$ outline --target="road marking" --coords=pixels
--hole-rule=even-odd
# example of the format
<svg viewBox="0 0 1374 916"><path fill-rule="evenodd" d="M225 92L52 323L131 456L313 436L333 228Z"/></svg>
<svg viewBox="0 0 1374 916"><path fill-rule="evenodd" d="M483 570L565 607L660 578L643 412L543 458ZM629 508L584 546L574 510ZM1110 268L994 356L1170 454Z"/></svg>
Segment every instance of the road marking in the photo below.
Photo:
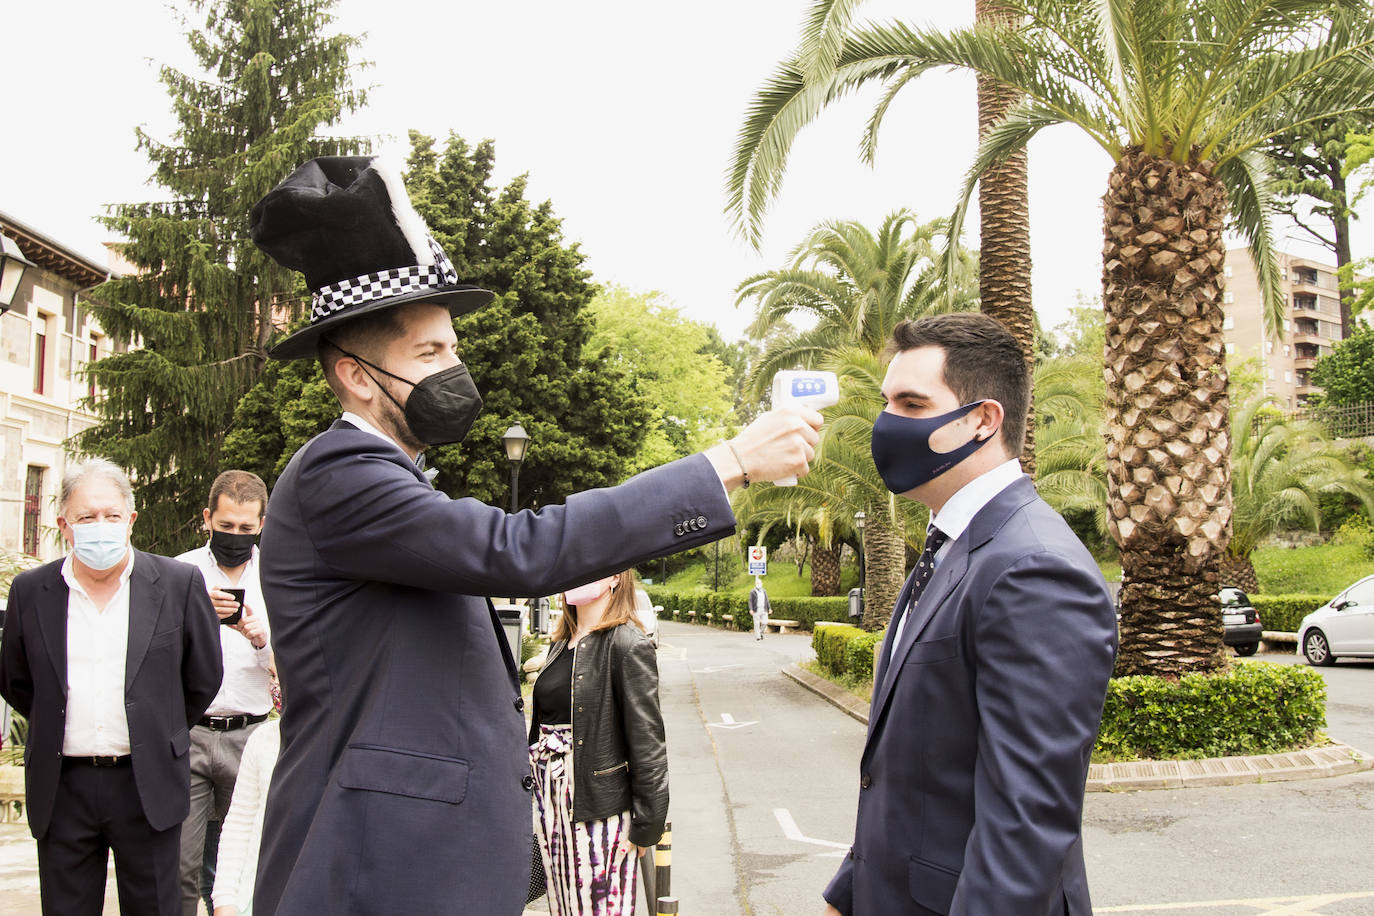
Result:
<svg viewBox="0 0 1374 916"><path fill-rule="evenodd" d="M784 808L776 808L773 812L786 838L798 842L822 846L832 851L814 853L818 856L840 858L847 855L850 845L808 837L802 833L788 810Z"/></svg>
<svg viewBox="0 0 1374 916"><path fill-rule="evenodd" d="M727 713L721 713L721 722L707 722L708 727L716 727L730 729L735 729L757 724L758 721L736 722L732 715Z"/></svg>
<svg viewBox="0 0 1374 916"><path fill-rule="evenodd" d="M1317 907L1349 900L1374 898L1374 890L1365 892L1331 893L1303 896L1294 895L1264 898L1229 899L1104 907L1094 907L1097 913L1136 913L1195 910L1218 907L1252 907L1263 916L1320 916Z"/></svg>
<svg viewBox="0 0 1374 916"><path fill-rule="evenodd" d="M743 666L739 664L729 664L725 665L710 666L700 669L694 669L692 673L715 673L724 670L741 667Z"/></svg>

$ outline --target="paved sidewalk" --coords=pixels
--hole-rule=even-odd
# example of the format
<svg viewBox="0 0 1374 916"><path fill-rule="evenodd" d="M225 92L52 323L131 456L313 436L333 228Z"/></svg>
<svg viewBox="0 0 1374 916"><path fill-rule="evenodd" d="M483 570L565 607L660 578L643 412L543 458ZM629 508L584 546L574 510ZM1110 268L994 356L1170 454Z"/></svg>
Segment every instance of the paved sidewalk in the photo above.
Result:
<svg viewBox="0 0 1374 916"><path fill-rule="evenodd" d="M1374 767L1374 761L1355 749L1339 742L1327 746L1279 754L1227 757L1196 760L1122 762L1090 765L1087 786L1089 792L1126 790L1169 789L1202 786L1217 786L1320 778L1349 774ZM793 663L782 669L783 674L859 721L867 724L869 704L851 692Z"/></svg>

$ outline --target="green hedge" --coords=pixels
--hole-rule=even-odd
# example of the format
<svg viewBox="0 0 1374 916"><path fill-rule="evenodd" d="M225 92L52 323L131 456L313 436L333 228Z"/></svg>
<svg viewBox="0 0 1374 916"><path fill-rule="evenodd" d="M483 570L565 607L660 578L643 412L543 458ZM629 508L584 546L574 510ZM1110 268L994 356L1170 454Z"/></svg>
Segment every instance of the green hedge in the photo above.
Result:
<svg viewBox="0 0 1374 916"><path fill-rule="evenodd" d="M1287 594L1285 595L1250 595L1251 603L1259 614L1264 629L1273 631L1296 632L1302 618L1330 600L1330 596L1307 594Z"/></svg>
<svg viewBox="0 0 1374 916"><path fill-rule="evenodd" d="M1094 759L1189 759L1279 752L1312 739L1315 733L1325 727L1325 681L1311 668L1263 663L1237 663L1229 672L1213 675L1192 674L1175 681L1149 676L1120 677L1110 682Z"/></svg>
<svg viewBox="0 0 1374 916"><path fill-rule="evenodd" d="M812 640L818 663L833 677L843 677L847 675L855 679L872 680L875 647L884 639L885 631L869 632L848 624L831 624L815 628Z"/></svg>
<svg viewBox="0 0 1374 916"><path fill-rule="evenodd" d="M666 618L689 622L688 611L696 610L698 623L705 623L704 614L713 614L713 625L724 625L720 619L723 614L734 615L734 628L745 631L752 630L752 619L749 613L746 595L734 593L690 593L676 592L650 586L645 589L654 605L662 605ZM811 630L817 621L844 622L848 620L848 603L845 597L797 597L793 598L772 598L771 602L771 618L797 620L801 629Z"/></svg>

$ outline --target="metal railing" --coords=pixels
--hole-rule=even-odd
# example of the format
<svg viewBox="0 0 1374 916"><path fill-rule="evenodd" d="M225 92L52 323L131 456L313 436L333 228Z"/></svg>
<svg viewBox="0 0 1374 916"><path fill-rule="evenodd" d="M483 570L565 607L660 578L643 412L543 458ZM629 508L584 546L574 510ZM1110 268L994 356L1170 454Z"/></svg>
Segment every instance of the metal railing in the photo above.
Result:
<svg viewBox="0 0 1374 916"><path fill-rule="evenodd" d="M1374 437L1374 403L1366 403L1358 405L1311 407L1285 413L1285 417L1290 420L1313 422L1322 425L1332 438L1355 438Z"/></svg>

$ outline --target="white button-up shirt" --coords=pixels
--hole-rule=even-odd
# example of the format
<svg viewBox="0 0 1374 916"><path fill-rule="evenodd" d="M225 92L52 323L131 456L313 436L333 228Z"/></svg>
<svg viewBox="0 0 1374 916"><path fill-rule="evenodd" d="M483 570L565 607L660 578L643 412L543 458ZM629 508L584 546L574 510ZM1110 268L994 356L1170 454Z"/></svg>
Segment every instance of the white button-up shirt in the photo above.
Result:
<svg viewBox="0 0 1374 916"><path fill-rule="evenodd" d="M103 609L99 610L74 575L72 555L67 556L60 571L69 588L67 615L67 691L66 720L62 752L65 756L121 756L130 754L130 742L124 699L130 604L130 578L136 555L130 549L127 563L119 578L119 588Z"/></svg>
<svg viewBox="0 0 1374 916"><path fill-rule="evenodd" d="M207 710L207 715L218 716L266 714L272 707L269 670L272 662L270 631L262 649L256 649L243 634L228 626L220 626L223 669L221 687ZM266 628L268 620L259 577L259 549L254 545L251 558L242 570L237 584L231 582L215 560L208 543L180 555L175 559L193 565L200 569L208 590L219 588L244 588L244 603Z"/></svg>
<svg viewBox="0 0 1374 916"><path fill-rule="evenodd" d="M936 552L933 559L937 568L952 546L967 529L975 515L1005 489L1022 476L1019 459L1013 458L993 468L966 484L950 497L931 521L932 525L947 536L947 540ZM891 645L894 652L899 640L908 615L903 612L898 619L897 626Z"/></svg>

